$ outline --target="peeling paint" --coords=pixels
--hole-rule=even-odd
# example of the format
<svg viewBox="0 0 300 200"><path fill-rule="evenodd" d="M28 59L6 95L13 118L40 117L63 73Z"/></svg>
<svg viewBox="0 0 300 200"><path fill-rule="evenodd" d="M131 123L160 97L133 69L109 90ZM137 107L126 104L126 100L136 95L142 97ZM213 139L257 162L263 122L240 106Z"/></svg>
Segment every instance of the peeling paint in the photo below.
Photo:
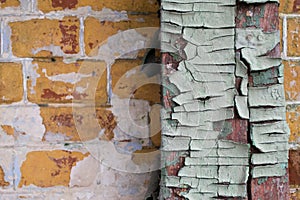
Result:
<svg viewBox="0 0 300 200"><path fill-rule="evenodd" d="M45 127L43 124L43 120L40 115L40 108L39 106L35 104L29 103L25 106L21 103L13 103L10 107L0 106L0 109L2 114L0 117L0 121L2 125L8 125L14 128L16 132L24 133L26 133L17 138L17 141L21 143L25 143L35 141L40 142L42 139L43 135L45 131Z"/></svg>
<svg viewBox="0 0 300 200"><path fill-rule="evenodd" d="M35 94L35 92L34 87L35 87L37 82L37 78L41 77L40 76L37 72L38 66L37 64L32 64L32 62L27 62L26 61L25 66L26 77L30 77L31 81L30 92L31 94Z"/></svg>
<svg viewBox="0 0 300 200"><path fill-rule="evenodd" d="M87 187L93 184L95 177L95 176L98 172L99 168L99 164L97 160L90 155L82 160L82 161L77 162L76 166L72 168L70 175L70 181L69 186L72 187Z"/></svg>
<svg viewBox="0 0 300 200"><path fill-rule="evenodd" d="M89 74L81 74L73 72L72 73L62 74L50 76L47 75L47 71L48 70L44 69L42 71L49 80L54 81L59 81L67 83L75 84L81 81L81 79L91 77L93 76L93 73Z"/></svg>

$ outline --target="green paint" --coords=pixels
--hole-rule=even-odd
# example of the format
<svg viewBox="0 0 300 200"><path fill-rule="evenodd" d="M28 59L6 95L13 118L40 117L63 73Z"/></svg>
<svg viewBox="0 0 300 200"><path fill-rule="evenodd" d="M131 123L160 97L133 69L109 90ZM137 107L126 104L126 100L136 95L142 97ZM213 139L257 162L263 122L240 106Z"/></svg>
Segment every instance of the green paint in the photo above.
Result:
<svg viewBox="0 0 300 200"><path fill-rule="evenodd" d="M285 120L285 107L275 107L273 108L250 108L250 122L259 122L277 120Z"/></svg>
<svg viewBox="0 0 300 200"><path fill-rule="evenodd" d="M192 11L193 11L194 4L193 3L177 4L179 3L169 2L163 1L161 4L163 10L172 10L170 11L174 10L183 12Z"/></svg>
<svg viewBox="0 0 300 200"><path fill-rule="evenodd" d="M191 188L198 188L199 184L199 182L202 180L195 178L185 177L181 177L180 180L180 185L187 185Z"/></svg>
<svg viewBox="0 0 300 200"><path fill-rule="evenodd" d="M240 184L244 184L247 182L248 178L249 171L249 167L243 166L220 166L219 169L219 183L223 183Z"/></svg>
<svg viewBox="0 0 300 200"><path fill-rule="evenodd" d="M282 84L275 84L277 85L273 85L266 87L250 87L249 90L249 106L251 107L270 106L285 106L285 99L284 92L284 88Z"/></svg>
<svg viewBox="0 0 300 200"><path fill-rule="evenodd" d="M183 38L188 41L198 46L206 46L211 48L211 50L224 49L232 49L234 46L234 29L200 29L188 28L184 28L183 31Z"/></svg>
<svg viewBox="0 0 300 200"><path fill-rule="evenodd" d="M279 31L272 33L265 33L259 29L236 29L236 48L241 50L241 55L250 65L251 70L254 71L265 70L273 67L274 66L279 66L281 63L281 59L270 58L264 55L269 51L275 48L275 47L280 41L280 35Z"/></svg>
<svg viewBox="0 0 300 200"><path fill-rule="evenodd" d="M227 121L225 121L222 127L222 129L220 135L217 137L220 139L224 139L230 134L233 132L232 123L231 123Z"/></svg>
<svg viewBox="0 0 300 200"><path fill-rule="evenodd" d="M254 86L260 86L264 85L277 84L278 82L277 76L278 78L279 76L279 67L274 67L276 68L267 69L266 71L252 72L251 75L253 79L253 82Z"/></svg>
<svg viewBox="0 0 300 200"><path fill-rule="evenodd" d="M266 182L268 179L267 177L262 177L264 178L259 178L258 181L258 185L260 185Z"/></svg>
<svg viewBox="0 0 300 200"><path fill-rule="evenodd" d="M211 179L218 178L218 167L216 166L201 166L203 167L195 166L185 166L179 171L178 175L184 177L191 177L204 178Z"/></svg>
<svg viewBox="0 0 300 200"><path fill-rule="evenodd" d="M180 34L182 33L182 27L172 24L168 23L161 23L161 31L164 33L162 34L161 35L162 38L165 33Z"/></svg>
<svg viewBox="0 0 300 200"><path fill-rule="evenodd" d="M277 177L285 176L286 172L286 168L282 168L282 164L278 164L274 165L258 166L253 168L252 173L253 178L270 177L278 176Z"/></svg>
<svg viewBox="0 0 300 200"><path fill-rule="evenodd" d="M197 140L193 139L190 144L191 151L192 150L201 150L208 149L208 150L212 149L217 148L217 141L216 139L212 139L208 140L210 139Z"/></svg>
<svg viewBox="0 0 300 200"><path fill-rule="evenodd" d="M248 97L240 96L236 96L235 98L235 102L236 106L239 116L243 119L249 119L249 114L248 101Z"/></svg>
<svg viewBox="0 0 300 200"><path fill-rule="evenodd" d="M181 136L190 137L194 139L192 140L206 140L206 139L210 140L214 140L219 137L219 132L217 131L207 130L203 130L199 128L187 127L176 127L178 128L174 128L170 131L168 131L167 130L166 135L171 136ZM209 127L208 129L210 129Z"/></svg>
<svg viewBox="0 0 300 200"><path fill-rule="evenodd" d="M180 179L179 177L173 176L168 176L164 179L165 181L165 185L168 187L179 187L180 183L179 184Z"/></svg>
<svg viewBox="0 0 300 200"><path fill-rule="evenodd" d="M288 151L279 151L277 152L271 152L267 153L253 154L251 158L251 163L255 165L271 164L275 164L279 163L286 162L288 158ZM275 143L274 145L276 145Z"/></svg>
<svg viewBox="0 0 300 200"><path fill-rule="evenodd" d="M245 185L239 185L231 184L229 185L219 185L218 188L218 193L220 196L237 197L247 197L247 187L246 189Z"/></svg>
<svg viewBox="0 0 300 200"><path fill-rule="evenodd" d="M162 139L162 149L165 151L182 151L189 150L190 146L190 142L192 140L188 137L178 137L172 138L174 137L168 137L164 136Z"/></svg>
<svg viewBox="0 0 300 200"><path fill-rule="evenodd" d="M240 59L241 56L240 53L236 53L236 68L235 75L238 77L247 78L248 76L248 68Z"/></svg>

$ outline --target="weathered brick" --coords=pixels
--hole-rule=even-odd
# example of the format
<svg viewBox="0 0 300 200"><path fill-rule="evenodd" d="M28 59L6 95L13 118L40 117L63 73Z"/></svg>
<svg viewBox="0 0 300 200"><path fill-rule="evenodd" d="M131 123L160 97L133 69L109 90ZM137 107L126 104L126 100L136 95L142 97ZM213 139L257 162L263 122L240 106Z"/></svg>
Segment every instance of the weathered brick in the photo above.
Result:
<svg viewBox="0 0 300 200"><path fill-rule="evenodd" d="M61 58L53 58L51 59L42 61L36 60L33 62L31 66L27 67L28 89L28 97L29 101L37 103L48 103L52 102L55 103L72 102L72 100L89 102L95 102L98 104L105 104L107 100L107 93L106 89L107 85L107 81L106 66L104 62L83 61L79 61L69 64L64 63ZM95 100L93 96L93 95L95 95Z"/></svg>
<svg viewBox="0 0 300 200"><path fill-rule="evenodd" d="M290 142L293 142L300 143L300 106L294 105L288 105L287 108L286 118L290 128Z"/></svg>
<svg viewBox="0 0 300 200"><path fill-rule="evenodd" d="M300 198L300 188L297 188L293 190L293 188L291 192L291 196L290 200L299 200Z"/></svg>
<svg viewBox="0 0 300 200"><path fill-rule="evenodd" d="M284 74L285 80L284 78L285 94L286 100L291 101L300 101L300 62L294 61L285 61L284 64Z"/></svg>
<svg viewBox="0 0 300 200"><path fill-rule="evenodd" d="M0 167L0 187L5 187L9 185L9 182L6 181L4 176L5 176L4 172L1 166Z"/></svg>
<svg viewBox="0 0 300 200"><path fill-rule="evenodd" d="M22 65L17 63L0 63L0 103L9 103L16 102L22 100L23 96L23 80L22 69Z"/></svg>
<svg viewBox="0 0 300 200"><path fill-rule="evenodd" d="M280 0L280 7L279 9L280 13L300 13L300 1L298 0Z"/></svg>
<svg viewBox="0 0 300 200"><path fill-rule="evenodd" d="M91 140L97 138L102 129L104 130L104 134L102 139L111 140L114 136L113 131L116 125L115 118L111 111L104 108L96 108L95 110L88 108L76 108L76 109L69 107L49 108L51 107L41 107L41 115L43 119L43 123L46 129L45 134L42 140L51 142L56 141L82 141ZM94 117L94 113L96 113L96 117Z"/></svg>
<svg viewBox="0 0 300 200"><path fill-rule="evenodd" d="M289 153L289 172L290 184L293 185L300 185L300 150L290 150Z"/></svg>
<svg viewBox="0 0 300 200"><path fill-rule="evenodd" d="M127 0L109 1L87 0L38 0L38 7L41 11L45 12L56 11L54 10L72 9L76 9L80 7L89 6L94 10L99 11L103 9L104 8L108 8L114 10L122 11L123 10L127 11L144 12L157 12L159 8L159 2L156 0L137 0L139 1L131 0Z"/></svg>
<svg viewBox="0 0 300 200"><path fill-rule="evenodd" d="M13 167L14 163L14 154L13 150L7 147L2 149L1 148L0 157L1 157L0 162L0 189L9 189L13 188L14 184L14 179L13 175L14 171ZM2 195L1 196L2 198Z"/></svg>
<svg viewBox="0 0 300 200"><path fill-rule="evenodd" d="M18 0L1 0L0 3L0 8L13 7L18 7L20 5L20 1Z"/></svg>
<svg viewBox="0 0 300 200"><path fill-rule="evenodd" d="M158 81L152 77L147 77L144 72L138 71L141 69L137 67L142 66L142 60L137 59L135 60L117 60L113 65L111 69L113 93L123 98L128 98L141 99L146 100L150 102L150 104L156 103L160 103L160 86ZM149 80L150 84L144 84L148 82Z"/></svg>
<svg viewBox="0 0 300 200"><path fill-rule="evenodd" d="M287 21L287 44L288 56L300 56L300 36L299 32L300 26L300 18L288 18Z"/></svg>
<svg viewBox="0 0 300 200"><path fill-rule="evenodd" d="M82 160L89 155L88 153L84 154L79 152L74 152L59 150L52 151L39 151L29 152L26 156L26 160L22 163L21 170L21 179L18 187L28 186L32 184L41 187L64 186L68 186L70 181L70 174L73 167L76 166L77 162Z"/></svg>
<svg viewBox="0 0 300 200"><path fill-rule="evenodd" d="M36 19L25 21L14 22L8 23L12 30L11 38L12 46L12 50L14 55L20 57L45 57L60 54L58 55L67 54L77 54L79 51L79 20L75 17L64 17L62 20Z"/></svg>
<svg viewBox="0 0 300 200"><path fill-rule="evenodd" d="M144 27L159 27L160 22L157 14L150 15L128 15L129 20L127 21L116 22L102 21L92 17L88 17L85 21L85 50L87 55L93 55L97 54L98 47L104 44L110 36L116 34L120 31L137 28ZM116 41L117 45L119 41Z"/></svg>

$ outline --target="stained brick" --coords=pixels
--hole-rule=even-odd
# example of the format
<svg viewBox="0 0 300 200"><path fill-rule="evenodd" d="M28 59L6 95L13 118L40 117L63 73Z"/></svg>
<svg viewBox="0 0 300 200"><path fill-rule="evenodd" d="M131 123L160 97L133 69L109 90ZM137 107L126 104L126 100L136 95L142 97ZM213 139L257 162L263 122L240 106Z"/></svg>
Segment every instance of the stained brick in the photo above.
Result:
<svg viewBox="0 0 300 200"><path fill-rule="evenodd" d="M63 141L82 141L91 140L97 138L100 132L104 129L104 134L102 139L111 140L114 136L113 129L115 128L116 124L115 118L111 111L104 108L98 108L94 109L86 108L81 108L61 107L57 108L43 107L41 110L41 114L46 130L43 140L52 142Z"/></svg>
<svg viewBox="0 0 300 200"><path fill-rule="evenodd" d="M290 128L290 142L293 142L300 143L300 106L294 105L288 105L287 108L286 118Z"/></svg>
<svg viewBox="0 0 300 200"><path fill-rule="evenodd" d="M300 13L300 1L298 0L280 0L280 13Z"/></svg>
<svg viewBox="0 0 300 200"><path fill-rule="evenodd" d="M285 92L286 100L291 101L300 101L300 62L294 61L285 61L284 64L284 75L285 79L284 80Z"/></svg>
<svg viewBox="0 0 300 200"><path fill-rule="evenodd" d="M144 73L140 71L140 67L142 64L142 60L137 59L135 60L117 60L111 69L112 81L113 93L123 98L129 98L129 97L137 99L141 99L146 100L150 102L150 104L156 103L160 103L160 87L159 82L155 78L151 77L147 77Z"/></svg>
<svg viewBox="0 0 300 200"><path fill-rule="evenodd" d="M0 3L0 8L13 7L18 7L20 5L20 1L18 0L1 0Z"/></svg>
<svg viewBox="0 0 300 200"><path fill-rule="evenodd" d="M12 30L11 40L12 44L12 50L14 55L20 57L42 57L51 56L57 54L77 54L79 51L79 20L75 17L65 17L61 20L39 19L35 19L27 21L11 22L9 24ZM49 48L55 49L50 51Z"/></svg>
<svg viewBox="0 0 300 200"><path fill-rule="evenodd" d="M289 155L289 164L290 184L293 185L300 185L300 150L290 150Z"/></svg>
<svg viewBox="0 0 300 200"><path fill-rule="evenodd" d="M160 22L157 14L150 15L128 15L129 21L114 22L104 21L100 21L97 19L92 17L88 17L85 21L85 50L87 55L91 55L97 54L98 47L104 44L110 36L116 34L120 31L142 27L159 27ZM115 41L118 42L120 41Z"/></svg>
<svg viewBox="0 0 300 200"><path fill-rule="evenodd" d="M23 96L23 80L22 69L22 65L17 63L0 63L0 103L9 103L16 102L22 100Z"/></svg>
<svg viewBox="0 0 300 200"><path fill-rule="evenodd" d="M299 32L300 26L300 18L288 18L287 21L287 38L288 52L288 56L300 56L300 36Z"/></svg>
<svg viewBox="0 0 300 200"><path fill-rule="evenodd" d="M64 63L62 59L58 58L52 58L52 59L41 61L35 60L29 68L28 66L28 97L29 101L37 103L47 103L51 102L56 103L71 102L75 100L79 102L95 102L99 104L105 104L107 100L107 93L106 89L107 85L106 65L104 62L80 61L69 64ZM92 96L95 95L95 98Z"/></svg>
<svg viewBox="0 0 300 200"><path fill-rule="evenodd" d="M99 11L103 9L104 8L108 8L114 10L123 11L121 10L140 12L157 12L159 8L159 2L156 0L125 0L109 1L89 0L38 0L38 7L41 11L46 12L57 10L70 9L74 9L85 6L89 6L94 10Z"/></svg>
<svg viewBox="0 0 300 200"><path fill-rule="evenodd" d="M41 187L63 186L67 186L69 185L71 169L75 166L77 162L82 160L90 154L85 154L78 152L72 152L60 150L55 150L53 151L37 151L31 152L27 154L26 159L22 164L21 169L21 180L18 187L28 186L32 184Z"/></svg>
<svg viewBox="0 0 300 200"><path fill-rule="evenodd" d="M290 200L299 200L300 198L300 188L298 188L294 190L292 189Z"/></svg>
<svg viewBox="0 0 300 200"><path fill-rule="evenodd" d="M5 187L9 185L9 182L6 181L4 176L5 176L4 172L1 166L0 167L0 187Z"/></svg>

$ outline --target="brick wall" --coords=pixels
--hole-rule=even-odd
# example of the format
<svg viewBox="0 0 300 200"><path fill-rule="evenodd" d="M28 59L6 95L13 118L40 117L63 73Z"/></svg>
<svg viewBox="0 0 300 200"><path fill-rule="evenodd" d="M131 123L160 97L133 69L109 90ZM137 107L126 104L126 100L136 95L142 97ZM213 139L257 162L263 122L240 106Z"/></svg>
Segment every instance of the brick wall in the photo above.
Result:
<svg viewBox="0 0 300 200"><path fill-rule="evenodd" d="M159 86L155 84L155 76L149 78L137 71L137 67L145 61L146 47L155 31L141 29L128 32L127 30L144 27L159 27L158 6L157 0L126 0L120 1L110 0L106 1L86 0L0 0L1 43L0 54L0 170L0 199L142 199L156 189L152 180L155 175L142 167L147 163L154 163L160 143L160 136L152 133L157 131L154 126L147 126L152 116L157 117L158 110L156 104L160 102ZM149 135L146 137L137 136L139 131ZM142 156L144 152L155 154L151 157ZM139 85L135 81L141 79L148 81ZM121 116L121 113L130 110L129 116ZM145 126L143 129L131 123ZM113 101L117 107L111 107ZM135 175L131 172L142 172ZM134 99L128 103L129 98Z"/></svg>
<svg viewBox="0 0 300 200"><path fill-rule="evenodd" d="M282 56L284 64L285 70L284 69L285 77L285 93L287 104L287 112L286 114L288 123L289 123L291 133L290 142L290 155L289 168L291 191L291 199L300 199L300 156L300 110L300 41L300 0L280 0L280 13L282 36Z"/></svg>

